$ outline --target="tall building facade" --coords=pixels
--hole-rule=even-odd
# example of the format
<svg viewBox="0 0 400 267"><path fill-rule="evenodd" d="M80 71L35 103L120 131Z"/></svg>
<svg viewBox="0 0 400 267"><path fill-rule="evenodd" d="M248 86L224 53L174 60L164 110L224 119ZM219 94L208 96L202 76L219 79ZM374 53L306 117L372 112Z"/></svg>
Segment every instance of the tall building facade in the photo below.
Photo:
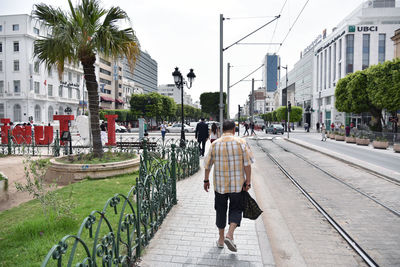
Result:
<svg viewBox="0 0 400 267"><path fill-rule="evenodd" d="M157 92L158 88L157 89L158 83L158 65L156 60L152 59L150 55L144 51L140 51L140 54L133 71L132 71L130 66L126 58L122 58L122 76L126 79L130 80L134 82L136 86L142 88L145 93Z"/></svg>
<svg viewBox="0 0 400 267"><path fill-rule="evenodd" d="M0 118L6 117L15 122L25 122L32 121L36 123L47 123L52 121L55 114L63 114L67 108L72 109L72 114L77 115L81 113L83 107L87 101L87 93L84 93L83 76L83 71L80 66L68 65L64 66L64 72L60 78L55 68L47 69L37 59L33 57L33 45L34 41L42 36L47 36L48 32L39 22L28 15L6 15L0 17Z"/></svg>
<svg viewBox="0 0 400 267"><path fill-rule="evenodd" d="M181 90L178 88L177 88L175 84L166 84L162 85L159 85L158 88L158 93L165 96L169 96L169 97L173 98L176 104L181 104L182 102L181 98L182 100ZM183 95L183 99L184 105L190 105L194 107L197 107L193 103L191 95L187 94L184 90Z"/></svg>
<svg viewBox="0 0 400 267"><path fill-rule="evenodd" d="M280 58L278 55L274 54L266 54L264 58L263 63L264 65L262 69L262 73L263 77L262 76L263 86L267 92L273 92L277 90L280 77L280 71L278 68L280 65Z"/></svg>
<svg viewBox="0 0 400 267"><path fill-rule="evenodd" d="M336 110L334 105L335 101L334 93L338 80L348 74L394 58L393 43L391 39L396 29L400 28L400 9L399 4L394 0L372 0L363 3L341 22L333 30L326 38L315 47L314 51L313 88L313 96L315 100L313 104L315 121L323 122L327 125L332 123L343 124L348 124L352 121L357 127L361 122L361 114L347 114Z"/></svg>

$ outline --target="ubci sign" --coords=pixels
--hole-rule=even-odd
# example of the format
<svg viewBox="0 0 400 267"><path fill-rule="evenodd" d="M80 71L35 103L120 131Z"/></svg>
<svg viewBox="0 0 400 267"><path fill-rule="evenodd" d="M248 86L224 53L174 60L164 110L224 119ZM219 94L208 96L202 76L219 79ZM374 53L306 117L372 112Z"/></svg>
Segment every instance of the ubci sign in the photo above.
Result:
<svg viewBox="0 0 400 267"><path fill-rule="evenodd" d="M376 26L361 26L349 25L348 30L348 32L376 32L378 31L378 27Z"/></svg>
<svg viewBox="0 0 400 267"><path fill-rule="evenodd" d="M8 132L10 131L12 138L14 143L19 144L32 144L32 126L19 126L21 125L15 126L11 131L10 119L6 118L2 118L0 121L3 125L1 128L1 144L8 144ZM53 141L53 126L34 126L33 131L36 145L50 145ZM118 115L104 115L107 119L108 129L108 142L104 145L108 146L112 146L116 145L115 125L115 121ZM53 115L53 120L58 120L60 125L60 140L62 135L64 131L69 131L69 121L74 120L74 115ZM60 141L60 145L64 145L64 141Z"/></svg>

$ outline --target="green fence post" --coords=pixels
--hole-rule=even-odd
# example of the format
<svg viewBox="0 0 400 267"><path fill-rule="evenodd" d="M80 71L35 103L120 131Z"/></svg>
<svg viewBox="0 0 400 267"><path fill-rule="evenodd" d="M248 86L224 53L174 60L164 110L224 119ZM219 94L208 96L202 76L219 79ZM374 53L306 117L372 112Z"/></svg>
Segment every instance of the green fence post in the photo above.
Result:
<svg viewBox="0 0 400 267"><path fill-rule="evenodd" d="M54 151L54 156L56 157L60 156L60 152L59 139L59 133L57 129L56 132L56 136L54 142L54 148L53 153Z"/></svg>
<svg viewBox="0 0 400 267"><path fill-rule="evenodd" d="M141 185L139 184L141 179L141 175L140 173L138 178L136 178L136 196L137 218L136 216L137 221L135 222L136 224L137 237L136 256L137 259L140 258L141 250L141 243L142 245L141 238L141 223L140 225L141 219L141 200L140 187Z"/></svg>
<svg viewBox="0 0 400 267"><path fill-rule="evenodd" d="M147 144L147 140L145 139L144 138L142 142L143 146L143 156L144 162L146 169L146 171L148 171L148 167L151 167L149 166L148 165L148 157Z"/></svg>
<svg viewBox="0 0 400 267"><path fill-rule="evenodd" d="M12 139L11 137L10 130L8 130L8 137L7 135L8 141L8 145L7 143L8 147L8 155L11 155L12 151L11 150L11 143Z"/></svg>
<svg viewBox="0 0 400 267"><path fill-rule="evenodd" d="M172 202L174 205L177 204L177 200L176 185L176 158L175 151L176 145L174 144L171 145L172 151L171 156L172 160L171 158L172 168L171 166L172 191L173 196L172 197Z"/></svg>

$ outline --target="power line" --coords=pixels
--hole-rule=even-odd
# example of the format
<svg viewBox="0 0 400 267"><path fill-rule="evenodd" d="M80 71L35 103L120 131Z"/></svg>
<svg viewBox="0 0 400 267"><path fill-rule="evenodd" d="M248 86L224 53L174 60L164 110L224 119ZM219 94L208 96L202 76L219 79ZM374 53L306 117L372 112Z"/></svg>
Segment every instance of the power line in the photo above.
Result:
<svg viewBox="0 0 400 267"><path fill-rule="evenodd" d="M307 0L303 7L296 18L292 25L289 29L289 30L286 35L282 42L281 41L281 45L278 49L277 54L285 41L287 37L296 23L298 19L302 13L309 1L310 0Z"/></svg>
<svg viewBox="0 0 400 267"><path fill-rule="evenodd" d="M257 71L265 65L263 64L249 74L237 82L230 86L230 88L231 88L237 84L244 80Z"/></svg>
<svg viewBox="0 0 400 267"><path fill-rule="evenodd" d="M253 17L236 17L224 18L227 20L233 20L248 19L256 19L267 18L271 18L276 16L255 16Z"/></svg>
<svg viewBox="0 0 400 267"><path fill-rule="evenodd" d="M272 42L275 34L276 32L277 27L279 20L277 20L275 26L270 42ZM288 0L285 0L285 1L279 13L279 15L281 15L284 8Z"/></svg>

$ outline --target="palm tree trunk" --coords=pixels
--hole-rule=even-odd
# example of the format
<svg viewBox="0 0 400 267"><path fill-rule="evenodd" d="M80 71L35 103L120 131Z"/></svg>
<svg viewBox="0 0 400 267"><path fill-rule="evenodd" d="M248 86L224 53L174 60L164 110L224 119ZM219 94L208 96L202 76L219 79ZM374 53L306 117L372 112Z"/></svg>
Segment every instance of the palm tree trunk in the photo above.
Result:
<svg viewBox="0 0 400 267"><path fill-rule="evenodd" d="M94 63L95 61L95 55L94 57L94 61L87 64L82 62L86 82L86 86L88 91L88 99L90 115L91 130L93 146L93 153L95 157L100 158L103 156L103 151L100 132L99 119L99 102L98 85L96 80Z"/></svg>

